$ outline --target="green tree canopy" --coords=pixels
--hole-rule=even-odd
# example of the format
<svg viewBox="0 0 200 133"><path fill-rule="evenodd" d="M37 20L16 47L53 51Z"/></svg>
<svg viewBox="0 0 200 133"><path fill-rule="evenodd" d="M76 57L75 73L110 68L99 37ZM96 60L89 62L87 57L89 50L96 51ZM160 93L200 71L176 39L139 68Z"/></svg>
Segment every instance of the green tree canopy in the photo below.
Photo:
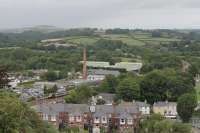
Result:
<svg viewBox="0 0 200 133"><path fill-rule="evenodd" d="M98 91L103 92L111 93L115 93L116 91L116 89L118 85L119 81L117 77L110 75L106 76L106 77L102 82L98 89Z"/></svg>
<svg viewBox="0 0 200 133"><path fill-rule="evenodd" d="M8 74L6 73L6 69L2 67L0 67L0 89L1 89L8 85L9 79L8 78Z"/></svg>
<svg viewBox="0 0 200 133"><path fill-rule="evenodd" d="M81 103L88 103L89 99L90 98L95 95L97 94L94 89L91 88L87 86L81 86L76 89L71 90L67 96L65 98L65 102L68 103L80 104Z"/></svg>
<svg viewBox="0 0 200 133"><path fill-rule="evenodd" d="M50 71L46 72L43 76L42 74L42 79L49 81L54 81L58 79L59 77L58 73L57 73L53 71Z"/></svg>
<svg viewBox="0 0 200 133"><path fill-rule="evenodd" d="M127 78L125 79L119 83L119 84L116 91L117 95L118 98L119 96L119 98L124 100L125 101L131 101L135 99L135 100L140 99L140 88L138 82L137 83L136 79L132 78Z"/></svg>
<svg viewBox="0 0 200 133"><path fill-rule="evenodd" d="M148 73L141 82L140 84L141 90L141 95L145 97L144 98L148 100L148 102L152 104L157 101L163 101L167 100L172 101L177 101L178 97L183 94L188 93L195 93L193 81L193 78L189 75L191 74L177 72L173 69L165 69L161 70L155 70L151 72Z"/></svg>
<svg viewBox="0 0 200 133"><path fill-rule="evenodd" d="M190 124L187 124L183 123L170 120L168 120L164 119L161 115L157 114L152 114L151 116L144 119L141 123L140 133L190 133L192 128Z"/></svg>
<svg viewBox="0 0 200 133"><path fill-rule="evenodd" d="M148 102L153 104L156 101L162 100L160 101L166 100L167 97L165 91L166 93L167 87L166 89L167 84L166 82L167 80L165 76L166 75L163 75L160 71L156 70L156 71L151 72L147 74L141 82L140 86L141 88L141 95L145 96L144 97Z"/></svg>
<svg viewBox="0 0 200 133"><path fill-rule="evenodd" d="M190 118L191 118L194 111L194 109L197 105L197 100L196 95L189 94L185 94L183 95L178 99L177 110L177 111L183 122L189 122Z"/></svg>
<svg viewBox="0 0 200 133"><path fill-rule="evenodd" d="M39 119L38 115L30 108L25 104L19 101L17 97L13 94L10 94L6 92L0 92L0 132L3 133L46 133L57 133L57 131L52 127L46 123Z"/></svg>

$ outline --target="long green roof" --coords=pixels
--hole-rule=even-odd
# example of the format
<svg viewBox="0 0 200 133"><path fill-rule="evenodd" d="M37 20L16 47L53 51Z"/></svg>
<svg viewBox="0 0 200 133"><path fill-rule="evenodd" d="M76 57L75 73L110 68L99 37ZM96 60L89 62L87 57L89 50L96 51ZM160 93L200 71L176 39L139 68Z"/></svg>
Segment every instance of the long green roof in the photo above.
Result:
<svg viewBox="0 0 200 133"><path fill-rule="evenodd" d="M126 62L121 62L117 63L114 65L110 65L109 62L99 62L91 61L87 61L87 66L89 67L102 68L121 69L125 69L127 71L133 71L140 70L142 66L142 63Z"/></svg>

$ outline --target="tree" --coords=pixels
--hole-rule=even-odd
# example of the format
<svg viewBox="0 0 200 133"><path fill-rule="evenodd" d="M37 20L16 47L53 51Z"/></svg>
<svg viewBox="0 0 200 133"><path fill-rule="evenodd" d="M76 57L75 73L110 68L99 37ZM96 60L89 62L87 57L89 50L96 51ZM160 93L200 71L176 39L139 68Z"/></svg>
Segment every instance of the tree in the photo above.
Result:
<svg viewBox="0 0 200 133"><path fill-rule="evenodd" d="M101 84L98 89L100 92L115 93L116 91L117 85L118 87L118 82L119 82L117 78L117 77L110 75L106 76L106 77Z"/></svg>
<svg viewBox="0 0 200 133"><path fill-rule="evenodd" d="M48 88L45 86L44 87L44 94L52 94L56 93L58 89L57 85L52 86L54 87Z"/></svg>
<svg viewBox="0 0 200 133"><path fill-rule="evenodd" d="M194 109L197 105L197 99L195 95L189 94L185 94L183 95L178 99L177 110L177 111L183 122L189 122L190 118L191 118L194 111Z"/></svg>
<svg viewBox="0 0 200 133"><path fill-rule="evenodd" d="M105 100L101 99L97 99L97 103L95 104L99 105L103 105L107 102Z"/></svg>
<svg viewBox="0 0 200 133"><path fill-rule="evenodd" d="M70 103L77 104L79 102L78 95L76 91L77 90L72 89L74 90L71 90L67 96L65 97L65 101L66 103Z"/></svg>
<svg viewBox="0 0 200 133"><path fill-rule="evenodd" d="M152 33L152 37L161 37L161 32L159 31L153 31Z"/></svg>
<svg viewBox="0 0 200 133"><path fill-rule="evenodd" d="M57 133L57 131L51 126L45 122L43 122L35 112L27 105L23 103L17 98L15 94L13 94L6 92L0 92L0 132L3 133Z"/></svg>
<svg viewBox="0 0 200 133"><path fill-rule="evenodd" d="M8 76L7 72L6 74L6 69L1 67L0 68L0 89L1 89L7 86L9 81Z"/></svg>
<svg viewBox="0 0 200 133"><path fill-rule="evenodd" d="M90 98L95 95L96 95L96 92L91 88L87 86L81 86L76 89L71 90L67 96L65 98L65 102L68 103L80 104L81 103L88 103L89 99Z"/></svg>
<svg viewBox="0 0 200 133"><path fill-rule="evenodd" d="M193 79L191 75L186 73L182 73L178 72L173 69L165 69L161 70L155 70L151 72L147 73L148 74L144 76L146 77L141 81L140 85L141 89L141 95L145 97L144 98L148 100L148 102L152 104L157 101L163 101L167 100L172 101L177 101L178 97L186 93L195 93Z"/></svg>
<svg viewBox="0 0 200 133"><path fill-rule="evenodd" d="M150 116L145 118L141 123L141 125L140 132L142 133L146 132L144 133L190 133L192 128L190 124L186 124L184 123L178 122L171 120L167 120L163 118L163 116L157 114L153 114Z"/></svg>
<svg viewBox="0 0 200 133"><path fill-rule="evenodd" d="M44 79L50 81L54 81L58 79L58 74L56 72L52 71L50 71L46 72L43 76L42 74L42 79Z"/></svg>
<svg viewBox="0 0 200 133"><path fill-rule="evenodd" d="M162 100L160 101L166 100L167 97L166 92L167 88L166 87L167 85L166 80L167 82L166 78L160 71L156 70L156 71L151 72L147 74L141 82L140 85L141 91L141 95L144 96L144 97L148 102L152 104L157 101L158 101Z"/></svg>
<svg viewBox="0 0 200 133"><path fill-rule="evenodd" d="M140 88L138 82L133 78L128 78L126 79L125 79L119 83L119 86L118 86L116 91L117 95L117 97L124 100L125 101L132 101L134 99L136 100L140 98Z"/></svg>

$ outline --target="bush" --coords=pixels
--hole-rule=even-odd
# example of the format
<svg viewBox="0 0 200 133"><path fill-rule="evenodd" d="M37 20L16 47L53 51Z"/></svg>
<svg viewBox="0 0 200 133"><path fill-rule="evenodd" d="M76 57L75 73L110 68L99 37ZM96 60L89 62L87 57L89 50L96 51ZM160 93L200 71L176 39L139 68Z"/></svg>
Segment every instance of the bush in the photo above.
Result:
<svg viewBox="0 0 200 133"><path fill-rule="evenodd" d="M190 133L191 132L191 128L192 128L190 124L185 124L177 122L173 124L173 130L174 132L183 133Z"/></svg>
<svg viewBox="0 0 200 133"><path fill-rule="evenodd" d="M141 124L141 126L140 133L190 133L191 131L191 125L178 122L170 120L167 120L162 117L163 116L157 115L154 115L150 116L151 117L145 119Z"/></svg>

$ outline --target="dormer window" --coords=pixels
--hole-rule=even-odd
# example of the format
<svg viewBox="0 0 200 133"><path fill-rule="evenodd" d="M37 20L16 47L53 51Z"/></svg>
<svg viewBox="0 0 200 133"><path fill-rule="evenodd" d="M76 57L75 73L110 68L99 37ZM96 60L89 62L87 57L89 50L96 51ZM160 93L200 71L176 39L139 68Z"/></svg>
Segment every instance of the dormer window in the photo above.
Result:
<svg viewBox="0 0 200 133"><path fill-rule="evenodd" d="M130 125L134 124L133 123L133 120L130 118L129 118L127 123Z"/></svg>
<svg viewBox="0 0 200 133"><path fill-rule="evenodd" d="M120 124L123 125L125 124L125 119L120 119Z"/></svg>
<svg viewBox="0 0 200 133"><path fill-rule="evenodd" d="M77 122L81 122L81 116L77 116L76 119Z"/></svg>
<svg viewBox="0 0 200 133"><path fill-rule="evenodd" d="M103 116L102 119L102 123L107 123L107 120L105 116Z"/></svg>
<svg viewBox="0 0 200 133"><path fill-rule="evenodd" d="M100 123L99 117L95 117L94 122L95 123Z"/></svg>
<svg viewBox="0 0 200 133"><path fill-rule="evenodd" d="M69 119L70 122L74 122L74 116L70 116Z"/></svg>

